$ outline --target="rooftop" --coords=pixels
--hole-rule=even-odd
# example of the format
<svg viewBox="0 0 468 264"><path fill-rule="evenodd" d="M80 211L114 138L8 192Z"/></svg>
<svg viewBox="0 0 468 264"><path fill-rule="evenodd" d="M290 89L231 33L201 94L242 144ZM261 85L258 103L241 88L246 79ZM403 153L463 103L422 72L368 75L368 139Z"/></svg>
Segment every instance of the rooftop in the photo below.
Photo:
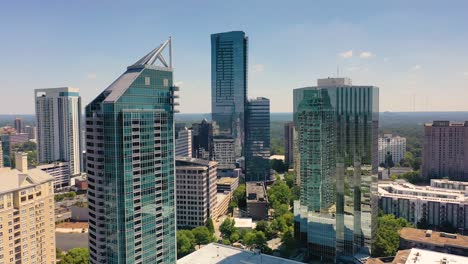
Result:
<svg viewBox="0 0 468 264"><path fill-rule="evenodd" d="M230 185L239 180L237 179L239 178L225 177L220 177L222 178L218 178L217 183L218 184L223 184Z"/></svg>
<svg viewBox="0 0 468 264"><path fill-rule="evenodd" d="M176 156L176 165L179 166L203 166L213 166L217 164L217 162L216 161L212 161L194 158L182 156Z"/></svg>
<svg viewBox="0 0 468 264"><path fill-rule="evenodd" d="M178 264L259 264L263 263L274 264L300 264L301 262L281 258L268 255L255 253L251 251L241 249L230 246L223 245L215 243L211 243L196 251L182 258L177 261Z"/></svg>
<svg viewBox="0 0 468 264"><path fill-rule="evenodd" d="M45 172L39 169L30 169L25 173L22 172L16 169L12 169L8 167L0 168L0 193L7 193L12 191L26 188L35 186L35 185L44 183L49 181L53 181L55 179Z"/></svg>
<svg viewBox="0 0 468 264"><path fill-rule="evenodd" d="M442 121L432 121L434 122L425 123L425 126L428 127L461 127L468 126L468 121L462 122L456 122L444 120Z"/></svg>
<svg viewBox="0 0 468 264"><path fill-rule="evenodd" d="M261 182L247 182L246 184L246 188L247 202L253 202L257 201L262 202L267 202L267 200L266 191L263 183Z"/></svg>
<svg viewBox="0 0 468 264"><path fill-rule="evenodd" d="M417 264L435 263L452 264L457 264L468 263L468 257L461 256L449 254L415 248L410 250L405 262L402 261L398 262L394 262L394 263Z"/></svg>
<svg viewBox="0 0 468 264"><path fill-rule="evenodd" d="M432 231L427 234L431 233L431 235L426 236L426 230L417 229L413 228L404 228L399 231L400 237L406 240L414 241L422 243L434 244L442 247L449 246L456 247L460 247L468 249L468 236L464 236L459 234L450 234L439 232Z"/></svg>

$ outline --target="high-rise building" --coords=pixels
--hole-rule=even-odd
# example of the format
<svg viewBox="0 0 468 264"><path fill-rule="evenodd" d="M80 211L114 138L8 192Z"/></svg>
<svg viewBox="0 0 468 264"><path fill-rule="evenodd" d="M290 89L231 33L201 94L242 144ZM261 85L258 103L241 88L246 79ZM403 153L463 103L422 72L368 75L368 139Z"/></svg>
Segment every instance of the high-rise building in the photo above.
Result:
<svg viewBox="0 0 468 264"><path fill-rule="evenodd" d="M398 163L404 158L406 151L406 138L398 136L394 136L391 134L384 134L383 137L379 137L378 146L378 156L379 164L384 163L387 153L389 153L392 155L392 159L394 163Z"/></svg>
<svg viewBox="0 0 468 264"><path fill-rule="evenodd" d="M59 161L63 161L68 162L70 174L75 175L81 172L81 107L81 99L78 88L63 87L63 88L35 89L35 102L36 108L38 159L38 163L49 163Z"/></svg>
<svg viewBox="0 0 468 264"><path fill-rule="evenodd" d="M53 177L38 169L28 169L26 153L15 153L16 169L8 167L0 168L0 263L56 263L55 227Z"/></svg>
<svg viewBox="0 0 468 264"><path fill-rule="evenodd" d="M454 180L460 180L464 181L468 180L468 121L463 122L435 121L424 125L424 138L422 156L422 176L427 179L447 177Z"/></svg>
<svg viewBox="0 0 468 264"><path fill-rule="evenodd" d="M217 163L214 161L210 161L186 157L176 157L176 178L177 210L177 228L204 226L207 222L208 218L216 219L217 197Z"/></svg>
<svg viewBox="0 0 468 264"><path fill-rule="evenodd" d="M176 237L174 145L174 116L178 87L173 86L173 73L171 53L171 40L169 39L132 65L86 107L86 148L88 182L90 263L106 263L110 264L131 263L176 263ZM169 62L165 58L165 52L169 53Z"/></svg>
<svg viewBox="0 0 468 264"><path fill-rule="evenodd" d="M211 86L212 106L212 119L218 127L220 134L231 136L235 139L235 152L236 156L241 156L244 142L244 112L247 99L248 45L248 39L243 31L233 31L211 35L211 77L212 82Z"/></svg>
<svg viewBox="0 0 468 264"><path fill-rule="evenodd" d="M29 139L32 140L36 140L37 136L37 128L35 126L31 126L27 125L24 128L24 133L27 133L29 135Z"/></svg>
<svg viewBox="0 0 468 264"><path fill-rule="evenodd" d="M192 157L197 158L203 159L210 160L211 154L212 143L213 135L213 125L205 119L198 123L192 123Z"/></svg>
<svg viewBox="0 0 468 264"><path fill-rule="evenodd" d="M309 254L323 259L334 260L353 261L371 253L371 247L376 229L376 219L378 211L377 186L378 159L377 154L379 89L373 86L353 86L348 78L318 79L318 86L294 89L294 125L297 132L298 160L295 170L300 171L300 200L294 202L295 226L296 236L309 245Z"/></svg>
<svg viewBox="0 0 468 264"><path fill-rule="evenodd" d="M2 141L0 141L0 168L4 167L3 156L3 152Z"/></svg>
<svg viewBox="0 0 468 264"><path fill-rule="evenodd" d="M270 101L266 98L261 97L249 100L247 103L246 115L245 138L245 169L246 173L245 177L246 181L267 181L270 177L270 159L269 161L270 153Z"/></svg>
<svg viewBox="0 0 468 264"><path fill-rule="evenodd" d="M175 127L175 156L191 157L192 155L192 130L187 128L184 124L176 124Z"/></svg>
<svg viewBox="0 0 468 264"><path fill-rule="evenodd" d="M294 160L294 123L292 122L286 122L284 126L284 134L285 154L285 163L289 166L293 166Z"/></svg>
<svg viewBox="0 0 468 264"><path fill-rule="evenodd" d="M54 163L45 164L41 164L35 167L38 169L42 170L55 179L54 184L54 190L59 191L65 190L66 189L70 187L70 170L69 172L70 167L68 163L69 162L52 162Z"/></svg>
<svg viewBox="0 0 468 264"><path fill-rule="evenodd" d="M213 160L218 162L218 170L232 170L236 168L235 147L235 139L229 136L213 136Z"/></svg>
<svg viewBox="0 0 468 264"><path fill-rule="evenodd" d="M14 158L15 153L13 153L14 151L14 147L21 144L25 143L29 141L29 137L28 134L22 133L18 133L20 134L6 134L0 135L0 142L2 142L1 146L3 153L3 165L6 167L12 167L13 163L12 162L12 158Z"/></svg>
<svg viewBox="0 0 468 264"><path fill-rule="evenodd" d="M15 129L17 133L23 133L24 131L23 132L24 127L23 124L23 120L20 118L15 118L14 125Z"/></svg>

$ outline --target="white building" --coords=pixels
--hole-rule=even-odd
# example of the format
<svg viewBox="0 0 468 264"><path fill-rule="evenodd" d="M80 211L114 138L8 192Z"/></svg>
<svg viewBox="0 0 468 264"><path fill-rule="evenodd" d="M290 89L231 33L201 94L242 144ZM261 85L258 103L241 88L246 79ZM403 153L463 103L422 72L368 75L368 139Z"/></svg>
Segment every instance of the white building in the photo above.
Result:
<svg viewBox="0 0 468 264"><path fill-rule="evenodd" d="M468 191L448 188L441 188L429 186L417 186L401 180L394 182L379 182L378 188L379 202L380 208L387 214L393 214L397 217L402 217L416 225L420 220L424 219L429 226L435 227L445 222L451 223L455 228L462 229L468 229Z"/></svg>
<svg viewBox="0 0 468 264"><path fill-rule="evenodd" d="M41 163L49 163L59 161L68 162L70 175L80 174L82 161L81 163L82 154L80 141L81 139L81 99L77 88L63 87L64 88L35 89L35 99L37 130L38 152L38 161Z"/></svg>
<svg viewBox="0 0 468 264"><path fill-rule="evenodd" d="M385 163L385 157L388 151L392 156L394 163L398 163L403 159L406 152L406 138L398 136L392 136L392 134L384 134L384 137L379 137L378 142L378 156L379 164Z"/></svg>
<svg viewBox="0 0 468 264"><path fill-rule="evenodd" d="M235 166L236 161L235 152L235 139L231 137L226 136L216 136L213 140L213 159L218 162L218 169L225 170L230 170L235 169L236 165Z"/></svg>
<svg viewBox="0 0 468 264"><path fill-rule="evenodd" d="M176 126L176 131L175 136L176 134L175 145L175 155L177 156L190 157L192 156L192 130L188 128L184 126L178 130Z"/></svg>
<svg viewBox="0 0 468 264"><path fill-rule="evenodd" d="M54 190L59 191L69 188L71 184L70 181L70 167L68 163L69 162L52 162L54 163L38 165L36 168L41 170L45 172L51 176L55 178L54 185Z"/></svg>
<svg viewBox="0 0 468 264"><path fill-rule="evenodd" d="M455 181L451 181L447 179L431 179L431 187L434 187L447 189L464 190L468 190L468 182Z"/></svg>
<svg viewBox="0 0 468 264"><path fill-rule="evenodd" d="M204 226L208 218L217 219L217 162L185 157L176 157L176 182L177 224L178 228L185 227L191 227Z"/></svg>

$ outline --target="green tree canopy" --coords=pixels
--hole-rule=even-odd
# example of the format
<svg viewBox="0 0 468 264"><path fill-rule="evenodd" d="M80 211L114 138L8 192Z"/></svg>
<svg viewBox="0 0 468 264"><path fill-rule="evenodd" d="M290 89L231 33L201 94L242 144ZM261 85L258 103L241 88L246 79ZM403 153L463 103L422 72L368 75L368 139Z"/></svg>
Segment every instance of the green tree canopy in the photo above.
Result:
<svg viewBox="0 0 468 264"><path fill-rule="evenodd" d="M215 230L212 218L210 217L207 219L206 226L210 232L210 233L214 234L215 232Z"/></svg>
<svg viewBox="0 0 468 264"><path fill-rule="evenodd" d="M194 251L195 249L195 238L193 234L190 230L178 230L176 236L177 234L177 257L180 258Z"/></svg>
<svg viewBox="0 0 468 264"><path fill-rule="evenodd" d="M223 238L229 239L232 234L236 232L235 223L234 219L230 218L226 218L220 226L219 229L221 233Z"/></svg>
<svg viewBox="0 0 468 264"><path fill-rule="evenodd" d="M89 250L86 248L74 248L67 252L63 258L60 262L62 264L88 264L89 262Z"/></svg>
<svg viewBox="0 0 468 264"><path fill-rule="evenodd" d="M208 228L204 226L200 226L193 229L192 228L192 232L193 234L197 245L207 244L212 242L215 240L213 235L208 229Z"/></svg>
<svg viewBox="0 0 468 264"><path fill-rule="evenodd" d="M401 228L406 227L410 227L412 226L408 221L403 218L397 218L393 215L383 215L378 218L378 226L375 241L373 245L373 249L372 253L375 257L394 256L398 249L400 240L398 232Z"/></svg>

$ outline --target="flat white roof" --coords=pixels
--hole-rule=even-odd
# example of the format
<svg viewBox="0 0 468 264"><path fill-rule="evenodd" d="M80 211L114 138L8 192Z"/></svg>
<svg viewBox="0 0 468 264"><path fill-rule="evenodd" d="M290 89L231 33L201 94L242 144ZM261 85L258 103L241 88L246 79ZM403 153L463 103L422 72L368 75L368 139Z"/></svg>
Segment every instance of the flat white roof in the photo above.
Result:
<svg viewBox="0 0 468 264"><path fill-rule="evenodd" d="M458 264L468 263L468 257L466 257L455 255L426 250L416 248L412 248L406 260L405 264L418 264L435 263ZM445 260L446 262L441 261Z"/></svg>
<svg viewBox="0 0 468 264"><path fill-rule="evenodd" d="M215 243L211 243L192 253L178 260L176 264L267 264L300 264L301 262L291 260L263 254L257 254L251 251Z"/></svg>

